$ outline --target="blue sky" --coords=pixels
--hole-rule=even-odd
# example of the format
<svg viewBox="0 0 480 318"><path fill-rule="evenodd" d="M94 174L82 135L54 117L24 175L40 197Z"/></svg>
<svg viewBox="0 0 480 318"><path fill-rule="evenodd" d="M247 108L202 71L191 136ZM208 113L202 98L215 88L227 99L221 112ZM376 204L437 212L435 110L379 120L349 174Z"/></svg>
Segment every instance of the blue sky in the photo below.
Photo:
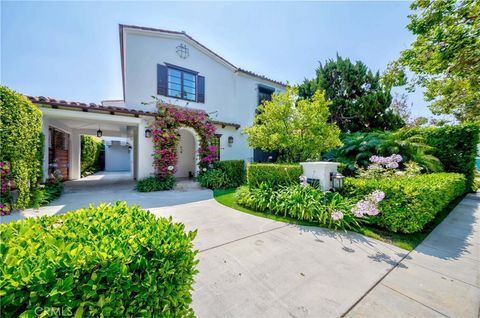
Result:
<svg viewBox="0 0 480 318"><path fill-rule="evenodd" d="M374 70L383 70L388 62L396 58L401 50L407 48L414 38L406 28L410 2L176 2L9 2L1 1L1 83L25 94L46 96L69 100L88 102L98 102L104 99L120 99L122 95L118 27L120 23L184 31L237 66L280 80L296 84L314 76L315 69L320 61L335 57L336 53L354 60L361 60ZM425 116L430 114L420 92L409 95L409 102L413 103L412 114Z"/></svg>

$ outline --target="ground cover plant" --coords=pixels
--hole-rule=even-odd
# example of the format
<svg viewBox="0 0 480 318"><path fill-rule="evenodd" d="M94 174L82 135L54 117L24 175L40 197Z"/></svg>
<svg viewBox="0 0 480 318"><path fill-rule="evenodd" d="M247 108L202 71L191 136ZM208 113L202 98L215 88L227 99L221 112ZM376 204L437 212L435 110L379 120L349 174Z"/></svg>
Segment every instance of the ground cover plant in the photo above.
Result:
<svg viewBox="0 0 480 318"><path fill-rule="evenodd" d="M183 223L173 223L171 219L157 218L152 214L137 207L130 207L120 202L112 206L104 204L53 217L30 218L25 220L0 225L0 247L2 280L0 284L0 307L3 317L49 315L41 309L58 310L66 315L118 317L122 316L194 316L190 307L193 279L197 262L192 242L197 232L186 232Z"/></svg>
<svg viewBox="0 0 480 318"><path fill-rule="evenodd" d="M175 187L175 179L173 175L168 175L164 177L153 176L142 179L138 181L135 187L137 191L142 192L150 192L157 191L170 190Z"/></svg>

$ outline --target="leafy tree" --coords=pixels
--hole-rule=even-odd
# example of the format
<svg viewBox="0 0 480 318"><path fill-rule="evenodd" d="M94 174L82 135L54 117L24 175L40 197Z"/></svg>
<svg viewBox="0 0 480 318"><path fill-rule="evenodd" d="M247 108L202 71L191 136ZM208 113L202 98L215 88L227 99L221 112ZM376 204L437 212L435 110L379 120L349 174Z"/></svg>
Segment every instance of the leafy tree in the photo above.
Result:
<svg viewBox="0 0 480 318"><path fill-rule="evenodd" d="M331 149L341 144L339 137L340 131L335 123L327 123L330 116L329 104L325 99L324 94L319 91L315 92L311 98L299 99L297 89L289 87L285 93L274 94L271 101L265 101L260 105L253 126L245 128L250 147L259 148L265 151L278 151L280 159L287 162L296 162L311 159L318 159L323 151Z"/></svg>
<svg viewBox="0 0 480 318"><path fill-rule="evenodd" d="M299 86L299 95L304 98L312 97L317 90L321 90L325 91L327 99L331 101L331 120L336 122L342 131L349 132L380 130L392 130L400 128L405 124L401 117L390 108L392 97L390 93L390 88L381 83L379 73L372 73L363 62L358 61L354 64L348 59L343 59L337 55L336 60L328 60L324 65L320 63L316 71L316 78L310 80L306 80Z"/></svg>
<svg viewBox="0 0 480 318"><path fill-rule="evenodd" d="M384 77L387 84L398 85L405 84L405 67L416 75L410 80L410 90L416 85L424 86L426 100L431 102L430 109L435 114L453 114L459 121L480 120L480 2L476 0L417 0L410 5L414 13L409 16L410 22L407 27L416 37L410 48L402 51L399 60L391 63Z"/></svg>

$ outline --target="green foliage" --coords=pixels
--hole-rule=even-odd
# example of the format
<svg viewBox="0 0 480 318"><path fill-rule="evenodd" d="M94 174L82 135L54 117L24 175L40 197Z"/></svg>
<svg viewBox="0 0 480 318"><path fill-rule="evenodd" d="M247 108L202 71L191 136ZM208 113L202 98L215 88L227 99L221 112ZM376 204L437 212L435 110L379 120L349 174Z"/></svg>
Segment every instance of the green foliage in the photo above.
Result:
<svg viewBox="0 0 480 318"><path fill-rule="evenodd" d="M186 232L183 223L173 223L171 219L159 218L147 211L118 202L115 206L104 204L53 217L30 218L20 221L0 225L0 243L2 282L0 286L0 306L3 316L8 317L23 315L30 317L36 316L35 309L53 307L69 311L77 317L88 316L108 317L149 316L181 317L195 315L190 307L193 276L196 272L195 267L198 262L192 243L197 232Z"/></svg>
<svg viewBox="0 0 480 318"><path fill-rule="evenodd" d="M37 208L43 205L45 205L60 197L64 190L64 186L62 182L58 182L54 180L50 180L50 181L44 184L39 186L34 193L32 204L33 207Z"/></svg>
<svg viewBox="0 0 480 318"><path fill-rule="evenodd" d="M203 188L204 187L212 189L217 189L226 188L228 183L227 177L226 173L221 170L217 169L212 169L201 173L198 177L197 180Z"/></svg>
<svg viewBox="0 0 480 318"><path fill-rule="evenodd" d="M389 77L396 77L392 74L403 72L399 70L399 65L405 66L417 76L411 80L411 86L418 84L425 88L425 96L427 100L432 102L430 108L434 114L453 114L459 121L473 121L480 120L480 2L475 0L417 0L411 4L411 9L415 11L409 16L410 22L407 27L416 37L410 47L402 52L400 58L389 71Z"/></svg>
<svg viewBox="0 0 480 318"><path fill-rule="evenodd" d="M281 186L276 189L271 188L268 184L263 183L257 188L251 188L244 186L237 189L236 196L236 200L239 205L259 211L310 222L314 222L331 228L356 229L360 228L360 220L355 218L351 210L354 205L353 201L342 197L337 193L325 192L310 186L304 186L297 184L286 186ZM333 220L331 214L335 211L343 213L343 218L337 221Z"/></svg>
<svg viewBox="0 0 480 318"><path fill-rule="evenodd" d="M436 214L443 210L447 205L458 197L465 193L466 189L466 181L464 176L460 174L448 173L434 173L410 177L405 177L381 179L368 179L346 178L342 192L347 196L358 199L375 190L379 189L385 193L385 198L379 205L380 215L372 220L382 227L394 232L411 233L420 231L431 221L435 218Z"/></svg>
<svg viewBox="0 0 480 318"><path fill-rule="evenodd" d="M254 188L259 187L263 182L273 189L283 185L299 184L299 177L302 175L303 171L302 167L298 164L279 164L257 163L251 163L247 165L247 183L250 188Z"/></svg>
<svg viewBox="0 0 480 318"><path fill-rule="evenodd" d="M332 151L324 155L325 159L330 159L346 164L343 172L347 175L351 175L356 172L357 168L366 168L370 163L369 158L374 155L383 156L388 156L394 154L399 154L403 158L402 162L405 163L412 161L418 164L427 172L438 172L442 171L442 165L440 161L434 154L436 154L435 149L427 144L425 138L420 134L411 134L407 136L402 132L397 132L393 133L387 132L374 132L370 133L358 133L345 135L343 141L343 146Z"/></svg>
<svg viewBox="0 0 480 318"><path fill-rule="evenodd" d="M259 107L253 126L245 128L245 132L248 136L249 145L253 148L259 148L265 151L277 151L281 160L287 162L296 162L319 158L321 152L328 150L340 145L339 135L340 131L336 125L328 122L330 115L328 104L323 93L317 92L309 98L298 100L296 90L288 87L286 93L273 94L271 101L265 100Z"/></svg>
<svg viewBox="0 0 480 318"><path fill-rule="evenodd" d="M480 142L479 138L480 128L477 124L466 124L462 125L411 129L399 132L404 139L416 135L422 136L428 146L432 149L431 153L441 161L446 172L452 172L461 173L466 176L468 190L475 190L474 181L475 160L477 152L477 146Z"/></svg>
<svg viewBox="0 0 480 318"><path fill-rule="evenodd" d="M136 190L140 192L150 192L157 191L170 190L174 188L176 183L174 176L170 174L165 177L161 178L156 176L148 177L138 181L136 185Z"/></svg>
<svg viewBox="0 0 480 318"><path fill-rule="evenodd" d="M328 60L324 65L320 63L316 71L316 78L309 80L305 80L303 84L299 86L299 95L303 98L310 98L318 91L325 91L325 96L327 100L331 101L330 111L332 120L337 123L341 130L345 132L370 131L377 129L384 130L395 130L405 125L403 119L390 108L392 97L390 93L390 88L381 84L380 77L378 72L374 74L364 63L358 61L354 64L348 59L343 59L337 55L336 60Z"/></svg>
<svg viewBox="0 0 480 318"><path fill-rule="evenodd" d="M214 163L214 168L224 172L226 179L227 183L224 188L234 188L244 184L246 178L245 163L243 160L223 160Z"/></svg>
<svg viewBox="0 0 480 318"><path fill-rule="evenodd" d="M102 142L96 137L87 135L81 135L81 171L82 175L95 172L98 170L98 164L99 156L101 151L104 146Z"/></svg>
<svg viewBox="0 0 480 318"><path fill-rule="evenodd" d="M0 155L0 162L10 162L12 167L12 174L18 193L18 197L14 207L19 209L23 209L31 205L34 193L42 176L42 169L43 156L41 156L42 148L40 144L42 132L41 131L41 111L24 96L4 86L0 86L0 144L1 148Z"/></svg>

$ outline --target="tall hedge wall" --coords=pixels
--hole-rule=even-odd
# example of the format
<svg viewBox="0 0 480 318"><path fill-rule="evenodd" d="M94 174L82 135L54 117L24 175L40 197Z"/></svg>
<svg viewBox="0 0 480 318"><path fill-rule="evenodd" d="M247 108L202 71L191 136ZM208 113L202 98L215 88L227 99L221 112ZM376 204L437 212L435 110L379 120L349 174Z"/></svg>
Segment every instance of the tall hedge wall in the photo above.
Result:
<svg viewBox="0 0 480 318"><path fill-rule="evenodd" d="M14 206L19 209L24 209L30 205L35 191L42 174L42 164L40 161L44 158L41 156L42 148L41 142L42 138L42 115L40 110L24 96L4 86L0 86L0 162L11 162L13 180L18 191L18 197Z"/></svg>
<svg viewBox="0 0 480 318"><path fill-rule="evenodd" d="M463 125L437 127L419 128L406 130L403 134L406 137L418 134L422 135L428 145L434 148L432 154L438 158L442 163L446 172L453 172L465 174L468 189L473 191L475 161L479 139L480 127L475 124L465 124Z"/></svg>
<svg viewBox="0 0 480 318"><path fill-rule="evenodd" d="M82 176L86 172L96 170L101 149L103 146L102 142L95 137L86 135L81 135L81 170Z"/></svg>

